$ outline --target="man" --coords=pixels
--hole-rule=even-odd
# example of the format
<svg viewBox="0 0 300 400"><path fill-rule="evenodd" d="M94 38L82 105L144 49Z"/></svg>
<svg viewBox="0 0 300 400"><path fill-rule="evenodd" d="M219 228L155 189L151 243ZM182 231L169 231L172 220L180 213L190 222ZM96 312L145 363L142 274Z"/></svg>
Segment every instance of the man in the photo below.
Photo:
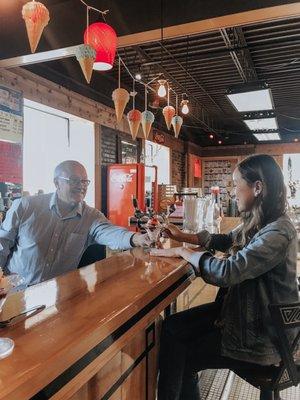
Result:
<svg viewBox="0 0 300 400"><path fill-rule="evenodd" d="M55 169L54 175L55 193L26 197L15 200L0 228L0 264L7 273L19 273L25 280L27 284L34 284L51 278L76 268L85 249L93 243L108 245L111 249L127 249L131 247L150 245L148 236L137 233L133 233L123 228L115 226L109 222L101 212L94 208L88 206L84 201L89 183L85 168L77 161L68 160L61 163Z"/></svg>

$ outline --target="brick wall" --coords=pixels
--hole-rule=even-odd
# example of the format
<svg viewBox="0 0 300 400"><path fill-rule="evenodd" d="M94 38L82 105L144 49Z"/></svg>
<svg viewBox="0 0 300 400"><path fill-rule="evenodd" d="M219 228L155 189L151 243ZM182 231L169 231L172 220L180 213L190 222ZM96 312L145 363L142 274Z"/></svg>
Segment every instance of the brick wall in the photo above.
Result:
<svg viewBox="0 0 300 400"><path fill-rule="evenodd" d="M177 186L177 190L178 190L182 187L186 186L186 155L183 153L176 151L172 150L171 167L172 184Z"/></svg>

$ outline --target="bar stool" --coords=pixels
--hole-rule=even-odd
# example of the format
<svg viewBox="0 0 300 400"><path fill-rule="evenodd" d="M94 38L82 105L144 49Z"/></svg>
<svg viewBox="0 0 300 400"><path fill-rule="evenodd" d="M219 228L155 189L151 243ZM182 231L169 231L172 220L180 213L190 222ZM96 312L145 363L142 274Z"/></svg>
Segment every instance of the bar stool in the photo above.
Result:
<svg viewBox="0 0 300 400"><path fill-rule="evenodd" d="M260 390L260 400L280 400L279 392L282 390L292 386L297 386L300 382L300 352L294 354L300 343L300 302L297 303L269 305L269 309L278 340L277 345L282 361L278 366L267 366L249 367L249 369L235 370L233 372L252 385ZM290 345L286 333L290 328L298 328L298 332L291 346Z"/></svg>

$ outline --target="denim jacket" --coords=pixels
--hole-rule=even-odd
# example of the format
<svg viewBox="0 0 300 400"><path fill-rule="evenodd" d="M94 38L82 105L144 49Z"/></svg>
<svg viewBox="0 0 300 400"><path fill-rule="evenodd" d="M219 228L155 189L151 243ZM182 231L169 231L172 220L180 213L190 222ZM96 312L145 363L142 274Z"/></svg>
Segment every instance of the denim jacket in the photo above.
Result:
<svg viewBox="0 0 300 400"><path fill-rule="evenodd" d="M288 216L284 215L262 228L243 249L226 259L218 259L208 252L197 253L198 257L197 262L191 261L195 268L196 274L202 277L209 284L228 288L223 304L221 313L222 331L222 354L231 358L264 365L277 364L281 359L276 347L276 337L267 305L277 303L290 303L299 301L299 296L296 272L297 248L297 233ZM210 235L204 230L199 235L208 238L206 248L223 251L228 250L232 243L235 234L235 230L228 235ZM296 335L295 331L291 330L289 339L293 340Z"/></svg>

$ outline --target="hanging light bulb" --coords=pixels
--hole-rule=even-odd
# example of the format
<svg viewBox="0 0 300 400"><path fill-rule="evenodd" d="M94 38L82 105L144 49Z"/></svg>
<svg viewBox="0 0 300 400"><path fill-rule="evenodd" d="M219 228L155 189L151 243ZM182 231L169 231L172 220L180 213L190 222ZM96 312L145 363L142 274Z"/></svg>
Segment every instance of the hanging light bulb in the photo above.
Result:
<svg viewBox="0 0 300 400"><path fill-rule="evenodd" d="M213 134L210 134L209 137L210 139L214 139L214 138Z"/></svg>
<svg viewBox="0 0 300 400"><path fill-rule="evenodd" d="M158 80L159 85L160 85L157 93L159 97L165 97L167 93L165 85L166 84L166 80Z"/></svg>
<svg viewBox="0 0 300 400"><path fill-rule="evenodd" d="M189 101L187 100L182 100L181 104L182 106L181 112L186 115L187 114L189 113L189 109L188 105Z"/></svg>

